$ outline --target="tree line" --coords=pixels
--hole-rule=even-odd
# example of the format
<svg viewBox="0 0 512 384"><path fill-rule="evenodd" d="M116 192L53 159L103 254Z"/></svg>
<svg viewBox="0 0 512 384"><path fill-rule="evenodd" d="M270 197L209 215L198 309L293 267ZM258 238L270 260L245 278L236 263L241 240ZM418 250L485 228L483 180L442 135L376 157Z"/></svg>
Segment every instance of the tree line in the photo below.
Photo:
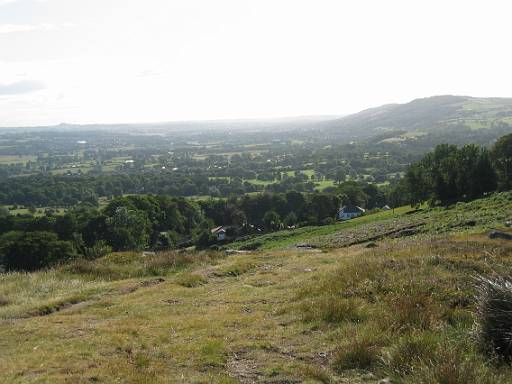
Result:
<svg viewBox="0 0 512 384"><path fill-rule="evenodd" d="M295 191L284 193L261 193L228 198L211 198L199 201L162 195L135 195L114 198L106 207L100 209L88 203L78 205L61 215L48 214L40 217L29 215L10 215L7 209L0 210L0 266L8 270L33 270L76 257L91 258L100 257L111 251L141 250L145 249L160 250L190 246L207 247L220 243L210 230L217 226L227 226L230 240L245 236L308 225L321 225L333 223L342 204L357 204L365 206L379 202L380 195L378 189L353 182L343 184L336 193L303 193Z"/></svg>
<svg viewBox="0 0 512 384"><path fill-rule="evenodd" d="M512 133L498 139L490 149L471 144L460 147L453 145L443 144L439 145L431 152L426 154L422 160L409 167L403 180L398 183L390 194L390 199L396 206L407 203L414 205L427 201L433 204L449 204L454 202L474 199L495 191L509 190L512 186Z"/></svg>

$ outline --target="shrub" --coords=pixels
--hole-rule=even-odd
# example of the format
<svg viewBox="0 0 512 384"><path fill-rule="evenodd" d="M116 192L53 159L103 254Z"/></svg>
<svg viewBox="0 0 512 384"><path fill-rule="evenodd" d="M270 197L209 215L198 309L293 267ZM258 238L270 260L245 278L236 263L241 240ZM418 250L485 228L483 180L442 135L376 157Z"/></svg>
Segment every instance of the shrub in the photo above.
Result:
<svg viewBox="0 0 512 384"><path fill-rule="evenodd" d="M491 355L495 355L508 361L512 361L512 279L501 277L492 278L478 277L478 286L476 318L476 331L480 345L484 351Z"/></svg>

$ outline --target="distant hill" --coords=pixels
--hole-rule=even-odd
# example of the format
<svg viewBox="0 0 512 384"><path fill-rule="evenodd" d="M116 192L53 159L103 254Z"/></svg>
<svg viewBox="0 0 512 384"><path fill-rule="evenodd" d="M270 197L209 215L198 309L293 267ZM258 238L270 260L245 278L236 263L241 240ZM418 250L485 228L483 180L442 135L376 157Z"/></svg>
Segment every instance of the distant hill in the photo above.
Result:
<svg viewBox="0 0 512 384"><path fill-rule="evenodd" d="M462 138L470 139L477 143L484 143L488 140L492 140L504 133L512 130L512 98L482 98L462 96L443 95L417 99L405 104L389 104L364 110L347 116L305 116L269 119L241 119L225 120L181 121L154 123L120 124L62 124L54 126L34 127L0 128L3 131L74 131L85 130L100 131L143 132L147 133L233 131L258 132L267 131L271 132L296 131L315 138L322 137L319 132L324 133L325 139L354 140L363 140L371 138L392 139L408 138L428 134L436 142L450 142L446 135L459 135L455 143L460 143ZM475 132L486 128L486 132ZM468 130L473 131L468 136Z"/></svg>
<svg viewBox="0 0 512 384"><path fill-rule="evenodd" d="M512 98L479 98L463 96L454 96L446 95L417 99L405 104L390 104L368 109L355 114L325 122L324 127L329 132L362 138L382 134L389 131L399 131L429 133L434 133L448 129L467 128L474 130L476 129L503 128L512 123Z"/></svg>

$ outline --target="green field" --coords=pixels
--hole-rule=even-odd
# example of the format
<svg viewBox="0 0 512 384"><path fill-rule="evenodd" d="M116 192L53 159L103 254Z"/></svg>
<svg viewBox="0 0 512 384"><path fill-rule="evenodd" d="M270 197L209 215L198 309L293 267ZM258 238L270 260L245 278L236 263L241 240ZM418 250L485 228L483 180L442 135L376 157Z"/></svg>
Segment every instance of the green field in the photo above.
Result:
<svg viewBox="0 0 512 384"><path fill-rule="evenodd" d="M11 155L0 155L0 165L5 164L3 165L16 164L25 164L30 161L34 162L35 161L37 160L37 156L19 155L21 156Z"/></svg>
<svg viewBox="0 0 512 384"><path fill-rule="evenodd" d="M54 211L56 215L62 215L66 212L66 208L42 207L38 207L33 215L37 217L40 217L45 215L45 211L46 209L50 209ZM11 215L30 215L32 214L29 209L24 207L20 208L20 207L13 209L13 206L5 205L4 207L8 209Z"/></svg>

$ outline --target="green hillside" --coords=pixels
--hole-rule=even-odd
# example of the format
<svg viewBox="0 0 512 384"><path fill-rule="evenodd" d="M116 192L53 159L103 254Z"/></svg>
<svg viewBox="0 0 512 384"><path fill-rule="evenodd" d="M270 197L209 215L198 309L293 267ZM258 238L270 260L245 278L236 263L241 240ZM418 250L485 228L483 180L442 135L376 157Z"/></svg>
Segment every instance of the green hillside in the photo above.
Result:
<svg viewBox="0 0 512 384"><path fill-rule="evenodd" d="M475 275L507 274L512 266L512 244L504 240L491 240L486 237L487 228L501 227L512 212L512 193L502 193L483 199L450 207L412 211L407 208L367 216L341 224L278 233L262 238L261 250L246 252L167 252L144 256L139 253L115 253L95 261L77 260L50 270L31 273L9 273L0 275L0 377L2 383L113 383L376 383L386 378L399 383L509 383L512 372L508 366L497 365L480 350L474 338ZM306 242L314 248L295 248L297 242Z"/></svg>
<svg viewBox="0 0 512 384"><path fill-rule="evenodd" d="M403 130L408 132L441 133L443 129L453 129L463 126L473 129L492 128L500 129L504 124L510 124L512 120L512 98L481 98L462 96L448 96L436 96L414 100L405 104L391 104L373 108L329 122L328 127L330 131L368 137L388 131Z"/></svg>
<svg viewBox="0 0 512 384"><path fill-rule="evenodd" d="M500 193L487 198L477 200L467 203L461 203L445 208L440 207L432 208L425 206L418 210L414 210L407 206L388 211L365 215L348 221L320 227L307 227L291 230L276 232L231 244L230 247L237 249L258 249L265 250L307 246L315 248L337 248L390 237L398 237L412 234L416 235L441 234L456 232L479 232L503 225L504 221L512 216L512 193Z"/></svg>

